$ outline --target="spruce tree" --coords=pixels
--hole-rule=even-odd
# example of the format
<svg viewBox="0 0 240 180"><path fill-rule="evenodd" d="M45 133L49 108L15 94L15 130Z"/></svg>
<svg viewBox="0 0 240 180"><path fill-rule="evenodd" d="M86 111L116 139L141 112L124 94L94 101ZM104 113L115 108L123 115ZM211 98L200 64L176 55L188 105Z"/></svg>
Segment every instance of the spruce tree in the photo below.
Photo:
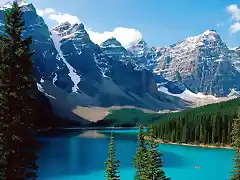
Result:
<svg viewBox="0 0 240 180"><path fill-rule="evenodd" d="M239 180L240 178L240 149L238 148L234 159L233 160L234 165L233 167L232 174L232 178L231 176L230 180Z"/></svg>
<svg viewBox="0 0 240 180"><path fill-rule="evenodd" d="M239 107L237 114L237 118L233 120L232 130L231 134L232 138L232 146L237 147L235 148L240 148L240 109Z"/></svg>
<svg viewBox="0 0 240 180"><path fill-rule="evenodd" d="M203 124L201 122L200 127L200 129L199 142L202 143L204 142L204 133Z"/></svg>
<svg viewBox="0 0 240 180"><path fill-rule="evenodd" d="M111 134L109 145L108 157L106 162L104 163L106 164L105 171L105 178L108 180L119 180L120 178L120 172L118 170L120 162L121 161L116 160L115 157L114 139L114 135L112 134Z"/></svg>
<svg viewBox="0 0 240 180"><path fill-rule="evenodd" d="M231 176L230 180L239 180L240 178L240 107L238 110L237 116L238 115L237 119L234 119L232 133L231 132L232 138L232 145L237 148L236 152L236 155L234 159L233 160L234 166L232 172L232 178Z"/></svg>
<svg viewBox="0 0 240 180"><path fill-rule="evenodd" d="M34 116L34 111L35 99L34 97L35 81L32 75L33 72L31 58L33 54L30 50L31 41L31 37L24 39L22 37L24 29L23 13L16 0L14 1L11 8L6 11L5 16L4 28L5 32L0 38L1 41L0 76L1 83L5 85L4 88L0 88L0 97L1 101L0 108L0 116L3 127L1 127L1 136L3 136L0 158L5 160L1 164L1 179L36 179L37 175L36 174L37 167L36 162L37 157L36 154L37 143L33 135L35 127L34 124L35 117Z"/></svg>
<svg viewBox="0 0 240 180"><path fill-rule="evenodd" d="M147 166L148 180L170 180L170 178L167 178L163 169L163 163L161 158L162 154L162 153L159 152L157 148L158 148L158 143L155 141L153 129L151 125L149 127L149 135L148 135L150 139L149 138L147 152L148 159L147 157L148 162Z"/></svg>
<svg viewBox="0 0 240 180"><path fill-rule="evenodd" d="M139 126L138 141L138 146L136 152L136 153L133 159L133 167L136 168L135 180L148 180L147 172L147 168L146 168L148 164L147 158L147 152L146 141L144 137L144 133L143 131L144 129L142 125Z"/></svg>
<svg viewBox="0 0 240 180"><path fill-rule="evenodd" d="M212 127L212 135L211 140L212 138L212 143L215 143L216 141L216 120L217 122L216 116L213 116Z"/></svg>

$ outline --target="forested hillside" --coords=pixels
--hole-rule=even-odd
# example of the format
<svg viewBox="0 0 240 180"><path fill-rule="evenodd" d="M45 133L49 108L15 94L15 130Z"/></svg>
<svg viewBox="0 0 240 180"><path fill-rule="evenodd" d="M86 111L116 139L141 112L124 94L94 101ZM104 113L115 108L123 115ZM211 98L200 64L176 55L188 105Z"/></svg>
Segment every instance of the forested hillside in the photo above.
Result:
<svg viewBox="0 0 240 180"><path fill-rule="evenodd" d="M160 114L156 113L146 113L143 111L139 109L127 108L122 108L124 109L114 110L110 110L108 115L101 121L98 122L102 124L118 127L117 126L127 127L125 126L131 127L139 125L137 124L147 125L155 120L157 120L160 118Z"/></svg>
<svg viewBox="0 0 240 180"><path fill-rule="evenodd" d="M237 109L240 105L240 99L238 98L233 100L205 106L185 111L175 113L171 113L163 115L158 121L153 123L154 130L156 138L158 138L166 141L186 143L193 143L216 144L221 144L225 145L231 143L231 137L232 123L233 119L237 117Z"/></svg>

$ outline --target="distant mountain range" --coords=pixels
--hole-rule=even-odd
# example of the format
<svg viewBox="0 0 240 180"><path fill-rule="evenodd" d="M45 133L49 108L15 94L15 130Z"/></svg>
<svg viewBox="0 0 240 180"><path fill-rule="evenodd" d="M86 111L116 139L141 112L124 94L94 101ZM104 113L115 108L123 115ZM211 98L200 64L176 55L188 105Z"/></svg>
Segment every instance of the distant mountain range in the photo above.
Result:
<svg viewBox="0 0 240 180"><path fill-rule="evenodd" d="M240 52L238 48L234 50L230 50L215 31L209 30L198 36L187 38L183 41L168 47L148 47L146 42L142 39L135 45L126 49L113 37L103 42L100 46L92 42L83 24L71 24L66 22L57 26L50 30L41 17L37 15L36 10L32 4L22 6L25 23L25 27L24 36L32 34L33 40L32 48L35 52L33 59L33 63L36 70L35 74L38 84L39 90L45 94L49 99L55 112L60 116L78 120L79 118L74 111L78 108L82 106L107 108L113 106L130 106L158 111L164 109L177 110L185 107L191 99L186 99L178 95L186 92L208 94L216 96L237 96L240 85ZM0 9L0 20L3 24L5 7Z"/></svg>

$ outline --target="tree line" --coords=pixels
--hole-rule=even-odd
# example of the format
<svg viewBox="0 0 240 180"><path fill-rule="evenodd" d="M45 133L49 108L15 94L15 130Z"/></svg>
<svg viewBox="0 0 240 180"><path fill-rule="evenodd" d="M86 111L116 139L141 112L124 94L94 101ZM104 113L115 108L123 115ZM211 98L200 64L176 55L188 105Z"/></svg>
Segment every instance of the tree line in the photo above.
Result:
<svg viewBox="0 0 240 180"><path fill-rule="evenodd" d="M181 143L193 143L197 144L201 143L206 144L227 145L231 145L231 133L232 129L233 119L237 117L237 109L240 104L239 98L234 100L210 105L181 112L167 114L157 121L153 123L154 134L156 138L166 141Z"/></svg>
<svg viewBox="0 0 240 180"><path fill-rule="evenodd" d="M121 108L123 109L114 110L110 110L108 115L102 120L99 121L99 124L102 125L108 126L123 127L135 127L140 124L144 125L148 126L147 125L155 120L159 119L160 115L161 114L155 113L147 113L142 110L133 108Z"/></svg>
<svg viewBox="0 0 240 180"><path fill-rule="evenodd" d="M233 160L233 164L232 177L231 175L230 180L239 180L240 178L240 109L239 107L237 114L237 118L233 120L233 126L231 134L232 138L232 146L236 148L236 154Z"/></svg>

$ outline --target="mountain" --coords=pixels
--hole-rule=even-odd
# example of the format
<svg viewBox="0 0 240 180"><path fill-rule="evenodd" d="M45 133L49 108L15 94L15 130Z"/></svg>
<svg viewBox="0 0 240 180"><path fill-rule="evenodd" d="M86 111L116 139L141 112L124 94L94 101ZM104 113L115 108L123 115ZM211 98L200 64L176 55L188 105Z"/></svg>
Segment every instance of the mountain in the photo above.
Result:
<svg viewBox="0 0 240 180"><path fill-rule="evenodd" d="M143 68L145 68L151 71L156 67L156 63L157 53L154 52L156 51L155 47L149 48L146 42L142 39L136 43L136 44L129 48L128 49L129 52L137 65Z"/></svg>
<svg viewBox="0 0 240 180"><path fill-rule="evenodd" d="M178 109L184 107L185 102L179 98L171 96L158 91L154 74L146 68L141 68L132 56L131 52L127 51L114 37L104 42L99 46L92 42L83 24L71 24L67 22L61 24L49 30L42 17L37 15L36 10L32 4L22 5L24 21L25 19L25 30L23 36L32 35L33 41L32 48L35 53L33 57L33 63L35 70L35 74L38 84L38 88L49 100L52 106L53 111L58 115L64 118L84 121L81 115L87 112L78 111L83 107L93 109L89 114L94 115L96 108L110 108L113 106L129 106L153 110L157 111L161 109ZM3 31L3 26L4 12L9 7L1 7L0 12L1 33Z"/></svg>
<svg viewBox="0 0 240 180"><path fill-rule="evenodd" d="M215 96L225 96L232 97L238 96L239 92L240 82L238 81L240 68L240 48L229 49L215 30L208 30L197 36L187 38L184 40L168 47L149 47L143 39L139 40L135 45L126 50L117 39L113 37L103 42L100 46L92 42L83 24L71 24L67 22L58 25L50 30L41 17L37 15L36 10L32 4L22 5L23 14L25 22L25 26L24 37L32 34L33 40L32 48L35 52L33 59L38 88L49 100L55 113L64 118L78 120L89 119L88 116L83 116L83 114L96 114L96 109L104 108L103 118L107 109L128 106L157 111L165 109L174 110L183 108L191 102L198 101L202 99L212 102L215 100ZM4 13L7 7L0 7L0 31L3 32L3 25Z"/></svg>
<svg viewBox="0 0 240 180"><path fill-rule="evenodd" d="M72 67L76 69L77 74L81 77L81 81L77 85L79 89L78 93L83 93L90 97L94 97L94 99L87 104L105 107L116 105L122 106L125 105L131 105L149 108L161 108L162 98L157 90L154 78L153 73L146 69L142 69L133 61L125 48L114 38L108 39L99 46L93 43L85 29L83 24L79 24L69 25L69 23L64 23L52 29L53 39L55 46L60 43L62 47L57 48L63 59L69 63Z"/></svg>
<svg viewBox="0 0 240 180"><path fill-rule="evenodd" d="M230 93L232 88L240 88L240 54L238 49L230 50L215 30L208 30L203 33L197 36L187 38L181 42L179 42L168 47L159 48L155 48L156 66L152 68L152 71L158 75L162 76L170 81L177 81L183 83L186 87L186 88L195 93L202 93L209 94L217 96L226 96Z"/></svg>

